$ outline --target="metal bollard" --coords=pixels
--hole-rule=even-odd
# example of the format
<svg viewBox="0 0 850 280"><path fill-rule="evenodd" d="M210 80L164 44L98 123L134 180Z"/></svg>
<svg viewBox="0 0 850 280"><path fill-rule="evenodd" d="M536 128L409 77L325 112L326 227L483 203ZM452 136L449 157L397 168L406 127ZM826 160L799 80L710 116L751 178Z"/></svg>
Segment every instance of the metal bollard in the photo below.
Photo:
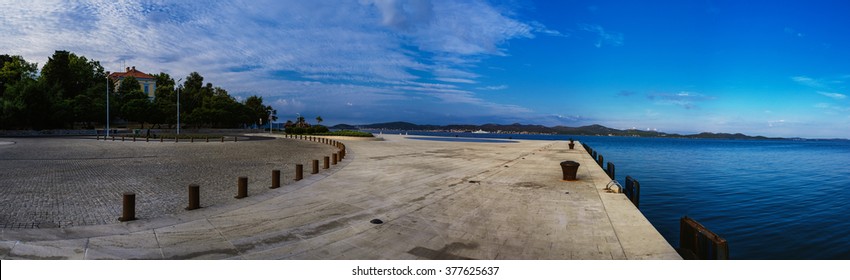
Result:
<svg viewBox="0 0 850 280"><path fill-rule="evenodd" d="M332 164L335 165L337 164L338 160L338 154L336 153L335 152L332 156Z"/></svg>
<svg viewBox="0 0 850 280"><path fill-rule="evenodd" d="M187 210L192 210L200 208L199 197L199 185L195 184L190 184L188 187L188 207L184 208Z"/></svg>
<svg viewBox="0 0 850 280"><path fill-rule="evenodd" d="M578 162L572 161L564 161L560 163L560 165L562 169L562 180L569 181L573 181L577 180L577 172L580 165Z"/></svg>
<svg viewBox="0 0 850 280"><path fill-rule="evenodd" d="M328 169L330 164L329 165L330 159L330 157L328 156L324 156L323 165L323 169Z"/></svg>
<svg viewBox="0 0 850 280"><path fill-rule="evenodd" d="M295 177L294 181L298 181L303 179L303 164L296 164Z"/></svg>
<svg viewBox="0 0 850 280"><path fill-rule="evenodd" d="M273 189L281 187L280 186L280 170L272 170L272 186L269 188Z"/></svg>
<svg viewBox="0 0 850 280"><path fill-rule="evenodd" d="M119 218L119 221L130 221L135 220L135 193L130 192L123 193L122 217Z"/></svg>
<svg viewBox="0 0 850 280"><path fill-rule="evenodd" d="M312 163L312 173L310 174L315 174L319 173L319 161L317 160L313 160Z"/></svg>
<svg viewBox="0 0 850 280"><path fill-rule="evenodd" d="M248 196L248 188L247 190L248 182L248 178L246 177L238 177L238 191L237 196L234 197L238 199L244 198Z"/></svg>

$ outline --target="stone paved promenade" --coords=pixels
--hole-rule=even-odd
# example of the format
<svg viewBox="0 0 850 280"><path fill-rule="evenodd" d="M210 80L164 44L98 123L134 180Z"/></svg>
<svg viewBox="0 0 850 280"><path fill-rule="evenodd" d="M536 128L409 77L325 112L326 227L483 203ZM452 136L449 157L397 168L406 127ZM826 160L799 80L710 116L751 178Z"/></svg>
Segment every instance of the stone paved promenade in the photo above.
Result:
<svg viewBox="0 0 850 280"><path fill-rule="evenodd" d="M171 216L115 224L45 229L4 229L0 235L0 256L4 259L561 259L679 259L678 255L624 195L605 192L607 176L577 144L575 150L568 150L566 142L540 141L519 141L512 143L466 143L413 140L400 136L385 136L386 141L345 140L349 153L336 172L323 172L282 188L219 207L210 207ZM573 160L581 163L577 181L561 182L559 161ZM255 153L256 158L268 157L268 153ZM381 224L369 223L380 218Z"/></svg>
<svg viewBox="0 0 850 280"><path fill-rule="evenodd" d="M329 155L336 151L332 146L298 140L284 139L264 141L220 142L189 141L145 142L143 138L136 141L98 141L91 137L42 137L38 138L0 138L0 142L15 143L11 145L0 145L0 228L44 228L117 223L121 212L121 193L128 191L136 192L138 208L136 215L146 219L185 212L187 186L192 183L201 185L201 206L207 207L232 202L235 194L238 176L249 176L249 194L264 193L271 184L271 169L281 169L285 184L293 179L294 163L309 164L313 155Z"/></svg>

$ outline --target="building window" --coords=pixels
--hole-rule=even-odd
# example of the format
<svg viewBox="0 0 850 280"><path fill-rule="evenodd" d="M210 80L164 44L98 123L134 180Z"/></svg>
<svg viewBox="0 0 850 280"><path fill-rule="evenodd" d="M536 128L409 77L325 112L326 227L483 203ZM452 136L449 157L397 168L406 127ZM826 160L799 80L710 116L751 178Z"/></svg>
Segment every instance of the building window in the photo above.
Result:
<svg viewBox="0 0 850 280"><path fill-rule="evenodd" d="M146 84L144 84L144 92L145 94L149 94L149 86L146 82Z"/></svg>

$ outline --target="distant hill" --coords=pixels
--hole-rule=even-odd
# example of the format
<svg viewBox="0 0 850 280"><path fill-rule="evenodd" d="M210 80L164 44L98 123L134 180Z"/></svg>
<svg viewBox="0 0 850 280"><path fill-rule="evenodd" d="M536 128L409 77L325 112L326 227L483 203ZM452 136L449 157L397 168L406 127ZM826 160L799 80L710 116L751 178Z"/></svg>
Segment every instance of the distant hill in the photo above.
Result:
<svg viewBox="0 0 850 280"><path fill-rule="evenodd" d="M761 139L783 139L781 138L770 138L762 136L750 136L739 133L732 134L728 133L713 133L705 132L697 134L684 135L652 131L647 131L631 129L623 130L615 129L596 124L592 125L577 127L560 126L548 127L540 125L522 124L516 123L507 125L495 124L473 125L464 124L440 125L422 125L406 122L389 122L385 123L380 123L361 125L356 125L341 124L330 127L333 129L362 129L385 130L422 131L473 131L482 130L490 132L513 133L558 134L564 135L609 136L652 137L679 138L729 139L738 140Z"/></svg>

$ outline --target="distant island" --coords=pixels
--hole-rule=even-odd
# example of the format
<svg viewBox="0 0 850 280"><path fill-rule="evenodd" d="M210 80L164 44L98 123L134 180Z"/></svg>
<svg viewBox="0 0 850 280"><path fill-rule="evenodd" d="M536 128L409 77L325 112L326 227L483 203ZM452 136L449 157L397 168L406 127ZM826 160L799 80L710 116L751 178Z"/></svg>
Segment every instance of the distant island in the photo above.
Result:
<svg viewBox="0 0 850 280"><path fill-rule="evenodd" d="M549 127L540 125L521 124L517 123L506 125L495 124L473 125L422 125L406 122L390 122L361 125L340 124L330 127L331 129L346 130L364 129L373 130L422 131L437 132L467 132L484 131L492 133L515 134L539 134L562 135L591 136L614 136L637 137L680 138L719 139L744 140L750 140L787 139L785 138L775 138L760 136L750 136L739 133L713 133L705 132L697 134L680 134L630 129L623 130L615 129L596 124L587 126L576 127L560 126Z"/></svg>

